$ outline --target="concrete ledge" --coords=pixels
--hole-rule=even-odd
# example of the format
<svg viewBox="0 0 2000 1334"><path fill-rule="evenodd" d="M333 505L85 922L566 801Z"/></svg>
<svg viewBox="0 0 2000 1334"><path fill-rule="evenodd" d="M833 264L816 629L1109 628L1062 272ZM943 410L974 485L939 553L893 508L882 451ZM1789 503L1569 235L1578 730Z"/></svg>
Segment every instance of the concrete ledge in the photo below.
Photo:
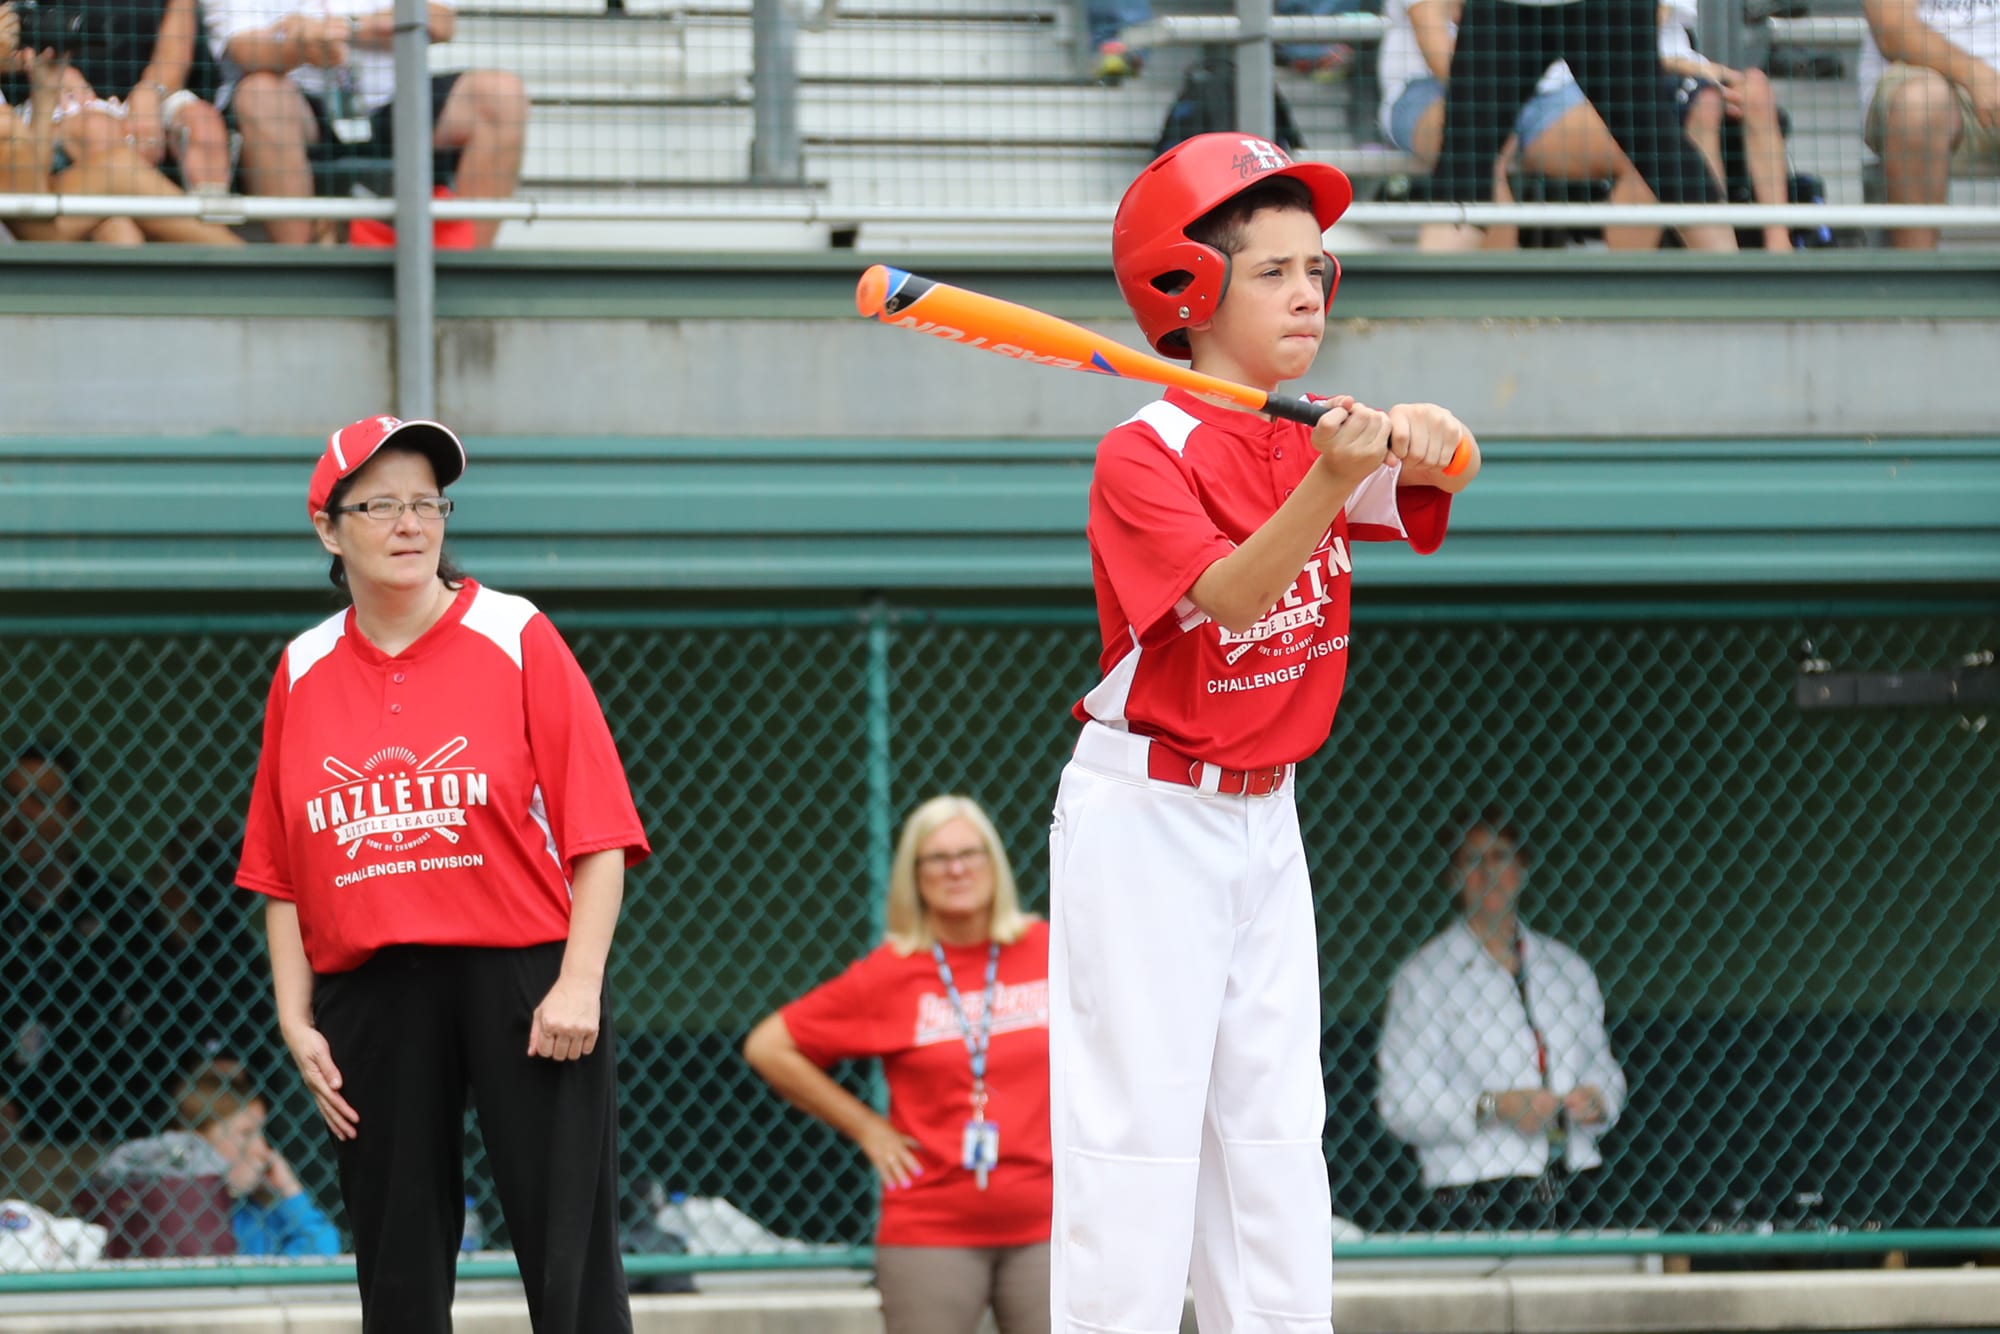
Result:
<svg viewBox="0 0 2000 1334"><path fill-rule="evenodd" d="M1991 1329L2000 1323L2000 1268L1966 1270L1858 1271L1701 1275L1403 1277L1337 1280L1333 1323L1340 1334L1747 1334L1753 1330L1828 1331ZM172 1309L147 1308L144 1293L42 1299L30 1313L18 1303L0 1303L0 1334L359 1334L359 1303L314 1292L252 1305L170 1303ZM637 1297L633 1301L636 1334L878 1334L881 1320L875 1293L849 1287ZM457 1334L529 1334L525 1309L518 1295L485 1293L462 1296L453 1311Z"/></svg>
<svg viewBox="0 0 2000 1334"><path fill-rule="evenodd" d="M1343 1334L1512 1334L1512 1280L1499 1276L1482 1278L1414 1278L1335 1280L1334 1327Z"/></svg>
<svg viewBox="0 0 2000 1334"><path fill-rule="evenodd" d="M1513 1330L1541 1334L1651 1334L1664 1331L1875 1330L1992 1327L2000 1320L2000 1269L1891 1271L1824 1270L1777 1274L1659 1275L1638 1280L1540 1277L1512 1280Z"/></svg>

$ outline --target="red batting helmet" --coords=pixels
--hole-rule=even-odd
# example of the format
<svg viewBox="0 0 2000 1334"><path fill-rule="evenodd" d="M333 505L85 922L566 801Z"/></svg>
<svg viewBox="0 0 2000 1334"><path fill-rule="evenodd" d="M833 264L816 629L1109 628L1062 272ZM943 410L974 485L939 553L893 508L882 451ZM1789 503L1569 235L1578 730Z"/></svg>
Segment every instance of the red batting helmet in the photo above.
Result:
<svg viewBox="0 0 2000 1334"><path fill-rule="evenodd" d="M1220 251L1186 236L1186 228L1236 194L1267 180L1291 176L1310 191L1313 214L1323 231L1332 226L1352 201L1352 187L1345 174L1328 164L1295 163L1280 147L1266 140L1240 133L1218 132L1195 136L1168 150L1149 165L1127 190L1115 215L1112 248L1114 271L1122 294L1150 345L1163 354L1187 360L1191 355L1184 330L1212 316L1228 285L1229 258ZM1330 305L1338 279L1337 261L1329 265L1326 301Z"/></svg>

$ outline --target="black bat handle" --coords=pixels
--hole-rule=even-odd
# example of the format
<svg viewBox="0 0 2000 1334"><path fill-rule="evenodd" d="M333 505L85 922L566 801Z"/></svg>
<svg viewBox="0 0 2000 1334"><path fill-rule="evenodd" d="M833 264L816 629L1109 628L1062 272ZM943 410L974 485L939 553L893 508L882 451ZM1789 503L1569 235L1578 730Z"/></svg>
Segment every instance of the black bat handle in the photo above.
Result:
<svg viewBox="0 0 2000 1334"><path fill-rule="evenodd" d="M1338 404L1330 401L1317 401L1294 395L1274 394L1268 394L1263 410L1270 416L1300 423L1311 427Z"/></svg>

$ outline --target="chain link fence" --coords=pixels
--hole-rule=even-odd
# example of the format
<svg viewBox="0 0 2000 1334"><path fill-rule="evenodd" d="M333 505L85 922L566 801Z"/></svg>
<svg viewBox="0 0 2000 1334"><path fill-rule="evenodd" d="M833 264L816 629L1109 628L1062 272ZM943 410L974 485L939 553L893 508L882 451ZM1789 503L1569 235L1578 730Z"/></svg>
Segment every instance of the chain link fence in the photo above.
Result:
<svg viewBox="0 0 2000 1334"><path fill-rule="evenodd" d="M1483 0L506 0L424 4L428 46L410 55L430 87L402 89L395 74L393 6L382 0L16 0L22 50L61 51L71 69L12 67L0 86L13 111L0 116L0 195L196 196L208 218L23 216L11 226L22 239L231 241L228 224L250 220L242 235L290 244L350 238L339 208L394 192L392 104L411 95L427 101L436 181L463 202L532 201L544 221L531 228L490 213L442 228L438 244L824 246L863 228L872 244L917 246L986 220L986 241L1027 220L1054 222L1064 243L1101 247L1110 207L1159 147L1201 130L1253 130L1351 173L1363 204L1423 205L1482 192L1503 139L1502 203L1702 203L1661 154L1684 133L1731 203L1976 208L1988 236L2000 190L2000 143L1991 124L1991 83L2000 77L2000 24L1986 4L1925 0L1871 24L1857 0L1605 0L1551 7ZM1791 217L1737 225L1744 246L1812 247L1861 238L1851 210L1844 225ZM1459 122L1492 130L1449 190L1430 178L1444 139L1448 85ZM1268 84L1281 105L1249 119L1237 111L1237 82ZM1615 249L1658 246L1657 219L1604 236ZM1936 244L1935 230L1902 223L1885 235L1895 245ZM1517 243L1568 244L1571 228L1538 224ZM1682 233L1693 248L1721 248L1730 228ZM385 244L379 218L354 225L355 244ZM1452 72L1460 20L1478 57ZM1381 222L1385 239L1420 239L1403 223Z"/></svg>
<svg viewBox="0 0 2000 1334"><path fill-rule="evenodd" d="M1610 1048L1629 1086L1581 1225L1678 1231L1967 1228L2000 1217L2000 923L1989 910L2000 856L2000 753L1977 721L1930 709L1802 716L1791 698L1801 640L1848 669L1935 667L2000 638L1994 616L1740 615L1723 605L1590 621L1477 611L1361 610L1350 686L1333 740L1298 783L1320 908L1330 1171L1336 1211L1376 1236L1441 1229L1412 1154L1375 1108L1384 1008L1396 967L1453 919L1439 829L1464 804L1503 806L1532 855L1519 900L1528 924L1575 949L1601 983ZM995 815L1031 909L1046 908L1045 820L1073 729L1065 708L1092 680L1095 628L1079 612L882 609L861 613L557 613L609 716L657 852L631 875L613 968L621 1057L625 1186L635 1216L664 1200L727 1222L734 1254L868 1242L872 1183L861 1156L769 1094L735 1052L752 1022L865 952L876 935L887 841L905 810L938 790L971 793ZM289 626L267 618L160 627L15 621L0 640L7 762L1 833L5 1197L67 1215L101 1207L104 1158L117 1144L171 1128L173 1086L191 1064L229 1058L270 1102L269 1137L337 1226L330 1150L274 1032L254 900L228 885L257 747L261 696ZM467 1134L482 1247L508 1245L475 1135ZM838 1072L865 1094L868 1070Z"/></svg>

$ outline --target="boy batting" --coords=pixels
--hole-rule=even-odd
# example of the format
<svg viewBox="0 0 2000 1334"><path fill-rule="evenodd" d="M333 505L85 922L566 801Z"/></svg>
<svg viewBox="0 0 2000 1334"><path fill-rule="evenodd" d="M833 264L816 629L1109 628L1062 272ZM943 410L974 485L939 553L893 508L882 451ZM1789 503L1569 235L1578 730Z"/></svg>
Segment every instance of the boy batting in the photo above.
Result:
<svg viewBox="0 0 2000 1334"><path fill-rule="evenodd" d="M1052 1258L1052 1327L1063 1333L1177 1331L1191 1254L1197 1316L1206 1332L1330 1330L1332 1209L1322 1148L1321 1005L1312 899L1293 794L1293 767L1327 740L1345 677L1352 542L1402 541L1427 554L1443 541L1451 500L1480 470L1477 446L1454 415L1432 403L1373 409L1345 396L1312 428L1172 388L1102 438L1090 493L1088 534L1102 642L1099 681L1073 709L1084 728L1062 778L1051 830L1050 1024L1055 1195ZM1318 353L1339 272L1321 237L1351 202L1349 181L1331 166L1293 163L1275 144L1234 133L1190 138L1152 163L1127 191L1114 221L1113 262L1121 290L1151 346L1204 372L1267 391L1306 373Z"/></svg>

